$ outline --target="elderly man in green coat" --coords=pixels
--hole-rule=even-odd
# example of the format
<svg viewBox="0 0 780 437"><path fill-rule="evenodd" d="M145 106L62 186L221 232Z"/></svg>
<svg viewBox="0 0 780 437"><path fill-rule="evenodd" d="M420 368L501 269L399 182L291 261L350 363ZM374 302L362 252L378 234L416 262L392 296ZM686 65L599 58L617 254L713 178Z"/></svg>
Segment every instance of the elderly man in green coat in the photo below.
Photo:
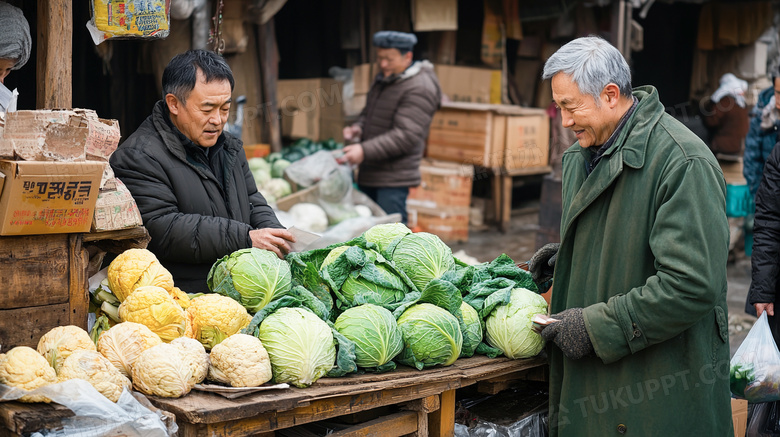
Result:
<svg viewBox="0 0 780 437"><path fill-rule="evenodd" d="M537 282L553 279L551 311L558 321L545 327L541 334L548 340L550 372L550 431L552 436L731 436L733 432L730 406L726 268L729 232L725 210L725 183L719 165L705 143L664 111L656 89L648 86L631 89L630 69L619 51L599 37L585 37L566 44L545 63L543 77L551 79L554 100L561 110L563 126L573 130L579 140L563 154L561 244L544 246L532 259L531 269Z"/></svg>

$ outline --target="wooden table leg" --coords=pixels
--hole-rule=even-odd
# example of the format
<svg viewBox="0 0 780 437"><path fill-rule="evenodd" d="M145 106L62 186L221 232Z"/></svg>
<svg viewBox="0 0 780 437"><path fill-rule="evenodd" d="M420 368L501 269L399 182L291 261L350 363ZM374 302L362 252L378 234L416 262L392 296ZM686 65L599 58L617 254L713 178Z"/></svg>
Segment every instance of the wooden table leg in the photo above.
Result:
<svg viewBox="0 0 780 437"><path fill-rule="evenodd" d="M442 393L440 397L440 408L428 415L428 426L429 436L434 437L454 437L455 409L455 388Z"/></svg>
<svg viewBox="0 0 780 437"><path fill-rule="evenodd" d="M509 229L512 207L512 176L503 174L497 176L499 183L501 193L500 197L501 209L500 207L501 214L499 217L499 229L502 233L506 233Z"/></svg>

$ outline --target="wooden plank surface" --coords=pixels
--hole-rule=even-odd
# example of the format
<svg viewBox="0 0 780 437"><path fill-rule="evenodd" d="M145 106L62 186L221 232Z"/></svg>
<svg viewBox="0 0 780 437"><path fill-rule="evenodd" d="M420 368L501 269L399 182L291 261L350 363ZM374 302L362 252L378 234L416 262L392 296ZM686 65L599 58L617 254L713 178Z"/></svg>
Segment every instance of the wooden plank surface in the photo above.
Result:
<svg viewBox="0 0 780 437"><path fill-rule="evenodd" d="M7 310L17 308L67 303L69 296L68 286L69 280L68 257L68 234L55 234L51 235L21 236L0 237L0 263L5 273L1 275L3 284L3 291L0 295L0 308Z"/></svg>
<svg viewBox="0 0 780 437"><path fill-rule="evenodd" d="M390 437L411 434L418 431L418 413L414 412L401 412L378 418L350 428L329 434L330 437L352 437L375 436L385 436Z"/></svg>
<svg viewBox="0 0 780 437"><path fill-rule="evenodd" d="M87 324L89 306L87 268L89 261L89 255L87 251L82 245L82 238L80 234L69 234L69 241L68 259L69 271L69 324L77 326L87 330Z"/></svg>
<svg viewBox="0 0 780 437"><path fill-rule="evenodd" d="M401 366L395 371L382 374L351 375L340 378L322 378L309 388L301 389L295 388L254 394L231 400L207 393L193 392L183 398L173 399L149 397L150 401L157 407L175 414L179 420L191 423L214 423L245 419L263 422L274 421L278 426L286 420L295 425L301 420L321 420L330 414L341 415L386 405L390 405L422 398L475 383L480 380L545 364L544 359L538 357L526 360L510 360L506 358L491 359L483 356L476 356L471 358L461 359L451 366L428 369L423 371ZM318 406L316 417L305 419L298 413L311 416L311 412L304 410L315 402L335 398L332 402ZM274 418L255 417L268 412L274 412ZM320 415L325 410L326 416Z"/></svg>
<svg viewBox="0 0 780 437"><path fill-rule="evenodd" d="M8 430L7 434L28 434L40 430L45 427L56 427L62 418L70 417L74 415L72 411L66 407L56 404L9 402L4 402L0 411L0 424Z"/></svg>
<svg viewBox="0 0 780 437"><path fill-rule="evenodd" d="M145 239L149 237L148 231L142 226L120 230L100 232L92 232L83 234L83 241L88 242L104 240L117 240L140 239Z"/></svg>
<svg viewBox="0 0 780 437"><path fill-rule="evenodd" d="M37 82L36 105L37 109L64 109L72 107L72 51L73 17L71 0L37 0Z"/></svg>
<svg viewBox="0 0 780 437"><path fill-rule="evenodd" d="M4 310L0 310L0 334L0 345L4 351L16 346L28 346L35 349L41 336L55 327L70 324L69 303ZM41 292L41 290L31 290L30 293Z"/></svg>

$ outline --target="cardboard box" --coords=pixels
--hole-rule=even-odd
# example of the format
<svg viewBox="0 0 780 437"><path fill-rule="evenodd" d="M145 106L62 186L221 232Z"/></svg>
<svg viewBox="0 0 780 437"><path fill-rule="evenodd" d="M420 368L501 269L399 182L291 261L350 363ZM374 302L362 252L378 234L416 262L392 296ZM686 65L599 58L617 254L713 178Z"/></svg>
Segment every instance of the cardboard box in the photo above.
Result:
<svg viewBox="0 0 780 437"><path fill-rule="evenodd" d="M429 31L449 31L458 29L458 7L457 0L413 0L411 9L414 32Z"/></svg>
<svg viewBox="0 0 780 437"><path fill-rule="evenodd" d="M353 79L354 95L367 94L369 91L378 73L378 69L376 63L367 63L353 67Z"/></svg>
<svg viewBox="0 0 780 437"><path fill-rule="evenodd" d="M734 433L735 437L745 437L748 417L748 404L747 400L737 399L731 399L732 415L732 420L734 428Z"/></svg>
<svg viewBox="0 0 780 437"><path fill-rule="evenodd" d="M426 156L430 158L492 168L511 170L547 166L549 161L549 136L550 122L545 110L507 105L488 105L457 103L451 103L445 105L434 114L427 143Z"/></svg>
<svg viewBox="0 0 780 437"><path fill-rule="evenodd" d="M752 44L737 50L737 68L734 73L738 76L744 79L755 79L767 75L767 51L768 45L761 41L757 41Z"/></svg>
<svg viewBox="0 0 780 437"><path fill-rule="evenodd" d="M502 95L502 83L501 70L436 64L435 71L443 93L453 102L483 103L500 104Z"/></svg>
<svg viewBox="0 0 780 437"><path fill-rule="evenodd" d="M341 83L334 79L326 78L311 79L283 80L278 81L278 90L277 94L279 109L281 113L282 135L293 138L308 138L318 142L332 138L339 142L343 140L342 131L344 124L343 103Z"/></svg>
<svg viewBox="0 0 780 437"><path fill-rule="evenodd" d="M120 129L117 121L98 118L94 110L76 109L74 110L45 110L19 111L6 114L5 126L2 140L0 140L0 157L10 159L19 159L33 161L82 161L87 160L107 161L118 145L120 137Z"/></svg>
<svg viewBox="0 0 780 437"><path fill-rule="evenodd" d="M83 232L89 232L98 195L99 185L104 168L104 162L34 162L1 160L0 167L2 178L0 201L0 235L26 235Z"/></svg>
<svg viewBox="0 0 780 437"><path fill-rule="evenodd" d="M119 179L113 178L108 185L112 185L113 189L100 191L97 198L91 230L95 232L117 230L140 226L143 224L141 216L136 203L130 192Z"/></svg>
<svg viewBox="0 0 780 437"><path fill-rule="evenodd" d="M411 188L407 202L407 209L409 217L409 224L411 228L417 227L422 231L435 234L445 241L467 241L473 178L473 166L426 159L421 164L420 169L422 182L420 186Z"/></svg>

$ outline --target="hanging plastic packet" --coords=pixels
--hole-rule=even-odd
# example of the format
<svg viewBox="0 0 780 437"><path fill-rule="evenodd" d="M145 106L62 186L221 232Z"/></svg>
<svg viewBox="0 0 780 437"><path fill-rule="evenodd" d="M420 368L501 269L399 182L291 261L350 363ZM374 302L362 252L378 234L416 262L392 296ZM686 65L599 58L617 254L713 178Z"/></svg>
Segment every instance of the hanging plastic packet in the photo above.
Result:
<svg viewBox="0 0 780 437"><path fill-rule="evenodd" d="M92 18L86 25L96 46L107 39L130 39L134 38L153 39L168 37L170 24L169 5L170 0L91 0Z"/></svg>

